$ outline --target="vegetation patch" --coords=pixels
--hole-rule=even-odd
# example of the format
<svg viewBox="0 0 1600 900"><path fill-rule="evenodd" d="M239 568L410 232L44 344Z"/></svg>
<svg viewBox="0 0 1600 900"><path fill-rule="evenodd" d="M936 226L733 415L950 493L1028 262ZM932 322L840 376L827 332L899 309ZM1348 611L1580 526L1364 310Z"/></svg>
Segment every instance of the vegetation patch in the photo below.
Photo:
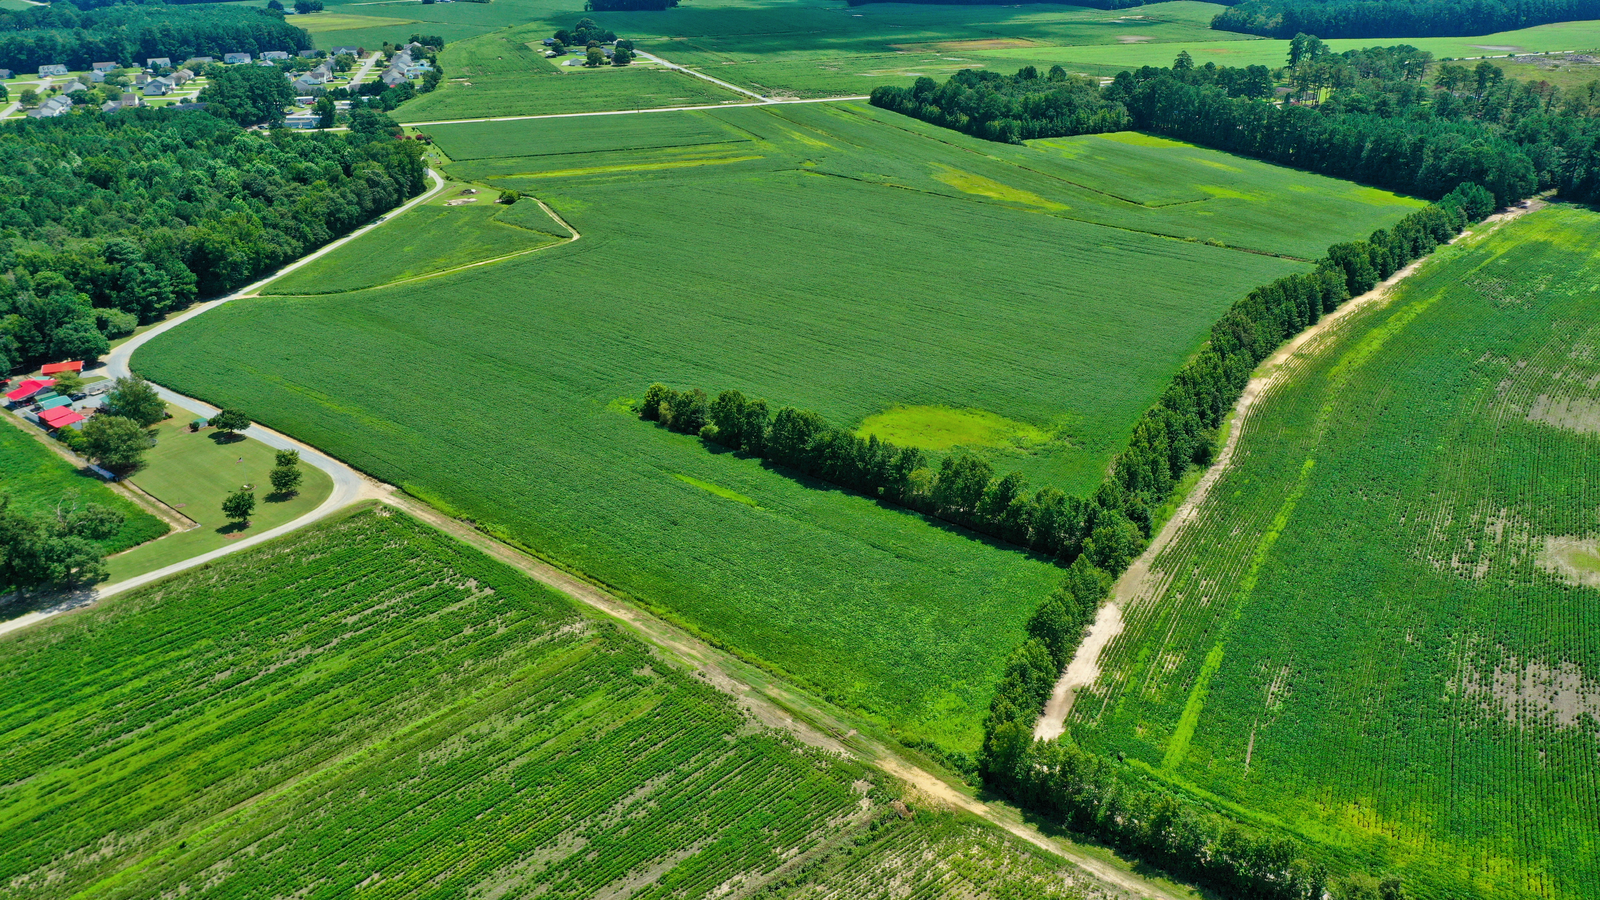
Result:
<svg viewBox="0 0 1600 900"><path fill-rule="evenodd" d="M945 451L957 448L992 448L1028 452L1059 438L1054 433L983 410L954 408L943 406L896 406L863 419L856 432L863 437L877 436L880 440L902 446L934 451Z"/></svg>

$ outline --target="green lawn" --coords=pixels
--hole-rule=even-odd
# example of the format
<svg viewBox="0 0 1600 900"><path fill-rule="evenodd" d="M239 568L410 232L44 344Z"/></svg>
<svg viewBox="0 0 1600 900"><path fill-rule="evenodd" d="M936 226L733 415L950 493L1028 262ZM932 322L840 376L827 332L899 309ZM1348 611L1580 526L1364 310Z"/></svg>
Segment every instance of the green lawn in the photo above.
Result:
<svg viewBox="0 0 1600 900"><path fill-rule="evenodd" d="M453 182L435 198L401 215L396 220L355 239L346 250L320 258L271 283L263 291L270 294L307 294L330 293L373 287L559 243L571 236L530 200L509 206L496 203L497 192L481 188L476 195L463 195L470 186ZM452 207L445 204L470 198L473 202Z"/></svg>
<svg viewBox="0 0 1600 900"><path fill-rule="evenodd" d="M39 442L35 427L19 420L11 412L4 412L7 421L0 423L0 494L9 498L12 509L35 518L51 517L62 502L75 494L79 502L97 504L115 509L124 515L124 525L116 535L100 543L107 553L115 553L156 538L168 531L166 523L116 492L85 468L78 468Z"/></svg>
<svg viewBox="0 0 1600 900"><path fill-rule="evenodd" d="M302 462L303 481L299 492L289 499L275 495L268 480L276 451L252 438L220 443L214 440L218 433L208 427L191 434L187 425L196 416L173 406L173 417L155 426L158 442L146 455L146 464L127 480L200 525L115 556L108 561L112 582L148 572L285 524L318 507L332 491L332 479L323 471ZM256 513L244 530L229 522L220 509L224 497L251 484L257 497Z"/></svg>
<svg viewBox="0 0 1600 900"><path fill-rule="evenodd" d="M495 265L393 288L307 298L238 300L155 340L134 358L136 369L176 389L241 408L378 476L582 571L914 738L971 751L996 678L1027 617L1060 576L1049 563L841 491L821 489L640 422L621 404L655 381L748 393L817 410L843 426L899 405L982 410L1049 433L1045 446L991 448L996 464L1081 494L1093 488L1131 427L1222 311L1251 288L1305 264L1203 242L1209 239L1303 257L1397 219L1417 204L1355 186L1179 146L1145 160L1148 179L1201 178L1234 193L1166 209L1144 206L1071 183L1060 151L988 144L865 107L811 106L627 116L633 129L669 128L673 116L706 117L751 139L728 147L483 159L448 166L457 177L535 192L583 232L582 240ZM457 383L510 386L493 396L396 390L397 379L443 370ZM505 124L535 147L583 137L589 119ZM454 153L505 134L430 128ZM1294 228L1282 228L1283 208L1299 212ZM638 147L637 135L616 131L618 144ZM235 366L213 365L224 346Z"/></svg>
<svg viewBox="0 0 1600 900"><path fill-rule="evenodd" d="M1443 251L1382 307L1357 314L1322 351L1290 363L1293 374L1243 424L1234 467L1221 476L1189 525L1151 564L1152 578L1124 632L1103 657L1100 685L1078 699L1069 732L1084 745L1128 760L1189 793L1320 844L1332 862L1404 873L1408 896L1431 900L1464 897L1578 899L1600 893L1600 795L1595 754L1600 692L1594 467L1600 449L1599 264L1593 245L1600 213L1558 206Z"/></svg>

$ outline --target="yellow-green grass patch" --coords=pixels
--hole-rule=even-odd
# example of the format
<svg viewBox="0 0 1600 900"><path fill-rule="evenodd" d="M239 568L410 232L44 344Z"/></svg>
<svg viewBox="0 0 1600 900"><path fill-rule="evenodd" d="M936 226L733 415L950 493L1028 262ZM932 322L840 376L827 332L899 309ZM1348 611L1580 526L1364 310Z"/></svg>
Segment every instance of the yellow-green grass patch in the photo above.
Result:
<svg viewBox="0 0 1600 900"><path fill-rule="evenodd" d="M749 506L759 508L759 504L753 499L734 490L680 473L671 473L673 478L717 496Z"/></svg>
<svg viewBox="0 0 1600 900"><path fill-rule="evenodd" d="M402 18L391 18L322 12L308 15L297 15L289 18L290 23L313 34L373 27L395 27L418 24L418 20Z"/></svg>
<svg viewBox="0 0 1600 900"><path fill-rule="evenodd" d="M931 405L897 406L865 418L856 432L863 437L876 436L881 440L901 446L937 451L959 448L989 448L1027 450L1049 443L1054 437L1051 432L1024 422L1013 420L985 410Z"/></svg>

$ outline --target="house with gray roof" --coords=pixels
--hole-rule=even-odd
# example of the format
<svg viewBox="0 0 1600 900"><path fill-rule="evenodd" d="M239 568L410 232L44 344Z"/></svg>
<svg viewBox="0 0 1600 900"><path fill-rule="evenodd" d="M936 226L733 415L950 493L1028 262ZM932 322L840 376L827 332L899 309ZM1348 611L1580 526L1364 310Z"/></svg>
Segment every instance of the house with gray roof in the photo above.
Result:
<svg viewBox="0 0 1600 900"><path fill-rule="evenodd" d="M146 68L153 69L168 68L172 67L171 59L166 57L159 57L157 58L147 58L146 63Z"/></svg>
<svg viewBox="0 0 1600 900"><path fill-rule="evenodd" d="M260 59L271 61L285 60L289 59L289 54L284 51L267 51L260 54Z"/></svg>
<svg viewBox="0 0 1600 900"><path fill-rule="evenodd" d="M68 75L68 68L64 65L57 64L40 66L38 70L39 77L56 77Z"/></svg>
<svg viewBox="0 0 1600 900"><path fill-rule="evenodd" d="M103 62L93 62L90 70L96 73L105 73L116 69L120 67L118 63L113 61L107 61Z"/></svg>
<svg viewBox="0 0 1600 900"><path fill-rule="evenodd" d="M252 54L248 53L226 53L223 58L223 62L228 65L245 64L252 62Z"/></svg>
<svg viewBox="0 0 1600 900"><path fill-rule="evenodd" d="M163 78L149 80L142 88L143 94L148 97L163 96L170 94L173 88L173 84L169 79Z"/></svg>

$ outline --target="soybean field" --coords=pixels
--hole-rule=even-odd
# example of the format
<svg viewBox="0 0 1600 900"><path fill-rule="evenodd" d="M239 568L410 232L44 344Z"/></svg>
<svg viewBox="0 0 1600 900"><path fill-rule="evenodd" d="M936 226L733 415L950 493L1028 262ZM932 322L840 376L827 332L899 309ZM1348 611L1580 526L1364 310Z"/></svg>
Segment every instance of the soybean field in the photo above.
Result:
<svg viewBox="0 0 1600 900"><path fill-rule="evenodd" d="M0 875L8 897L385 896L703 897L735 885L753 891L804 861L823 858L888 816L897 790L854 763L800 745L756 723L726 696L664 662L610 625L581 615L564 598L401 514L369 508L0 640L0 831Z"/></svg>
<svg viewBox="0 0 1600 900"><path fill-rule="evenodd" d="M235 406L457 516L578 570L697 632L868 716L902 738L960 754L975 750L994 683L1027 618L1060 575L1048 561L860 496L770 472L756 459L706 452L696 440L640 422L633 406L650 382L731 387L853 426L895 407L945 407L985 414L1030 440L975 447L997 465L1078 494L1092 490L1133 425L1224 309L1254 286L1303 267L1327 246L1400 219L1417 201L1185 146L1110 137L1038 148L992 145L861 106L817 105L494 123L429 128L453 177L542 198L584 236L579 241L421 282L343 293L238 300L155 339L133 359L137 370L184 393ZM1087 158L1114 158L1146 174L1151 193L1113 197L1086 181ZM350 246L324 258L330 268L371 266ZM438 380L475 389L439 393Z"/></svg>
<svg viewBox="0 0 1600 900"><path fill-rule="evenodd" d="M1083 745L1126 759L1193 798L1221 806L1261 827L1284 829L1350 864L1404 873L1409 897L1581 898L1600 893L1600 788L1595 779L1600 731L1600 501L1593 463L1600 451L1600 260L1593 243L1600 216L1589 210L1552 206L1444 249L1385 304L1367 308L1286 362L1287 376L1243 422L1235 461L1206 496L1193 519L1153 561L1119 636L1101 658L1102 676L1075 704L1068 730Z"/></svg>

